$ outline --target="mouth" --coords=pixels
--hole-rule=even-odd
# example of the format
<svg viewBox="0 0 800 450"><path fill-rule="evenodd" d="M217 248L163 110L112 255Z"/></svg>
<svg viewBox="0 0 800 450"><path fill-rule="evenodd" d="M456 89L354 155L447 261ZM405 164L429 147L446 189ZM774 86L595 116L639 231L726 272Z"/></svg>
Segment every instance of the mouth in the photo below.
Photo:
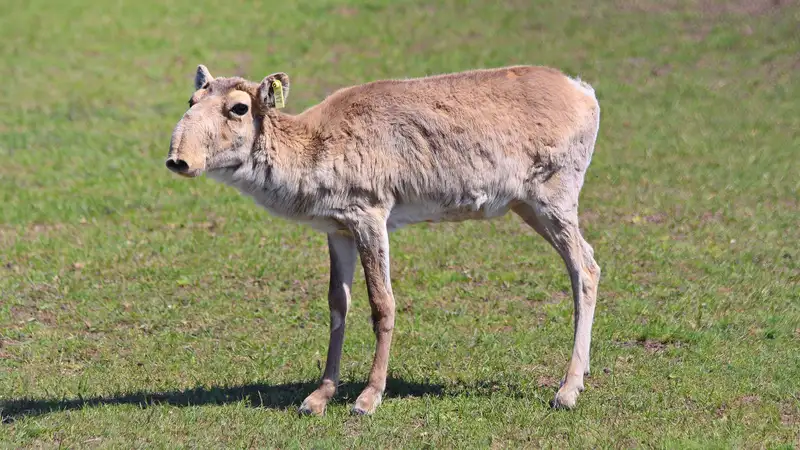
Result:
<svg viewBox="0 0 800 450"><path fill-rule="evenodd" d="M209 168L208 171L210 173L225 172L235 172L242 167L243 163L239 162L235 162L230 164L212 168Z"/></svg>
<svg viewBox="0 0 800 450"><path fill-rule="evenodd" d="M181 172L173 172L180 176L186 178L194 178L202 174L202 170L189 170L191 171Z"/></svg>

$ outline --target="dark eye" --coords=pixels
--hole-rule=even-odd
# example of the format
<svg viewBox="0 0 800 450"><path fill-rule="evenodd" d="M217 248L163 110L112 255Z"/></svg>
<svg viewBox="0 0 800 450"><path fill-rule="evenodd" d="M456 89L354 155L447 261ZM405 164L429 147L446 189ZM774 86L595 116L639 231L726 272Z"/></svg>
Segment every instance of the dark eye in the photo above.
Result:
<svg viewBox="0 0 800 450"><path fill-rule="evenodd" d="M188 102L188 104L190 108L195 104L191 98Z"/></svg>
<svg viewBox="0 0 800 450"><path fill-rule="evenodd" d="M248 107L246 104L240 103L235 105L231 108L231 112L232 112L237 115L241 116L247 113L248 111Z"/></svg>

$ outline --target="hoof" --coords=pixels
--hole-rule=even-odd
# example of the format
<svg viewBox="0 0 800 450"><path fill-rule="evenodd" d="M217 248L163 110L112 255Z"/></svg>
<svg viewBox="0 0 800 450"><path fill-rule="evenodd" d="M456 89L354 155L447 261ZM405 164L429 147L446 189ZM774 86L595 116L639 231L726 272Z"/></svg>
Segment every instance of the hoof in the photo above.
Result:
<svg viewBox="0 0 800 450"><path fill-rule="evenodd" d="M374 413L382 400L382 392L379 391L373 388L367 387L359 396L356 401L355 404L351 410L351 414L356 415L370 415Z"/></svg>
<svg viewBox="0 0 800 450"><path fill-rule="evenodd" d="M325 414L326 406L325 402L320 405L310 401L307 398L301 405L298 409L298 414L304 416L322 416Z"/></svg>
<svg viewBox="0 0 800 450"><path fill-rule="evenodd" d="M373 414L369 412L356 406L354 406L351 410L351 415L356 416L363 416L369 415Z"/></svg>
<svg viewBox="0 0 800 450"><path fill-rule="evenodd" d="M301 406L297 411L298 415L302 416L306 416L313 415L313 412L309 409L305 407Z"/></svg>
<svg viewBox="0 0 800 450"><path fill-rule="evenodd" d="M583 389L577 386L573 387L567 385L563 385L556 394L551 406L556 409L573 409L576 405L578 396Z"/></svg>

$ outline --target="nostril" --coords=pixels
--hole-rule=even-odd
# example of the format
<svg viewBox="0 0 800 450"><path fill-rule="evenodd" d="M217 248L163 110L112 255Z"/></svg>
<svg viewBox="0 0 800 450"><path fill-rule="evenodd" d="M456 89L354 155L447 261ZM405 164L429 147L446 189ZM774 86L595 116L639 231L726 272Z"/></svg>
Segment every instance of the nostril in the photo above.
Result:
<svg viewBox="0 0 800 450"><path fill-rule="evenodd" d="M188 171L189 167L187 163L184 160L180 159L175 160L169 159L166 163L167 168L172 171L178 173L184 173Z"/></svg>

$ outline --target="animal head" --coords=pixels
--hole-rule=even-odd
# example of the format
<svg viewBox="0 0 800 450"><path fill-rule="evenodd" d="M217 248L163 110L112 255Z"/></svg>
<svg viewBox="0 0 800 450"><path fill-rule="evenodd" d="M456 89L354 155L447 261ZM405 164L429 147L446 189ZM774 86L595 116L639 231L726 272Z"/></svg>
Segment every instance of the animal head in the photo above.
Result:
<svg viewBox="0 0 800 450"><path fill-rule="evenodd" d="M166 165L171 171L186 177L194 177L206 172L225 169L233 169L241 165L249 156L265 116L271 114L276 107L282 107L289 90L289 77L284 73L277 73L267 76L259 84L240 78L214 78L204 65L199 65L195 77L194 92L189 101L189 108L175 127L171 138L170 149Z"/></svg>

